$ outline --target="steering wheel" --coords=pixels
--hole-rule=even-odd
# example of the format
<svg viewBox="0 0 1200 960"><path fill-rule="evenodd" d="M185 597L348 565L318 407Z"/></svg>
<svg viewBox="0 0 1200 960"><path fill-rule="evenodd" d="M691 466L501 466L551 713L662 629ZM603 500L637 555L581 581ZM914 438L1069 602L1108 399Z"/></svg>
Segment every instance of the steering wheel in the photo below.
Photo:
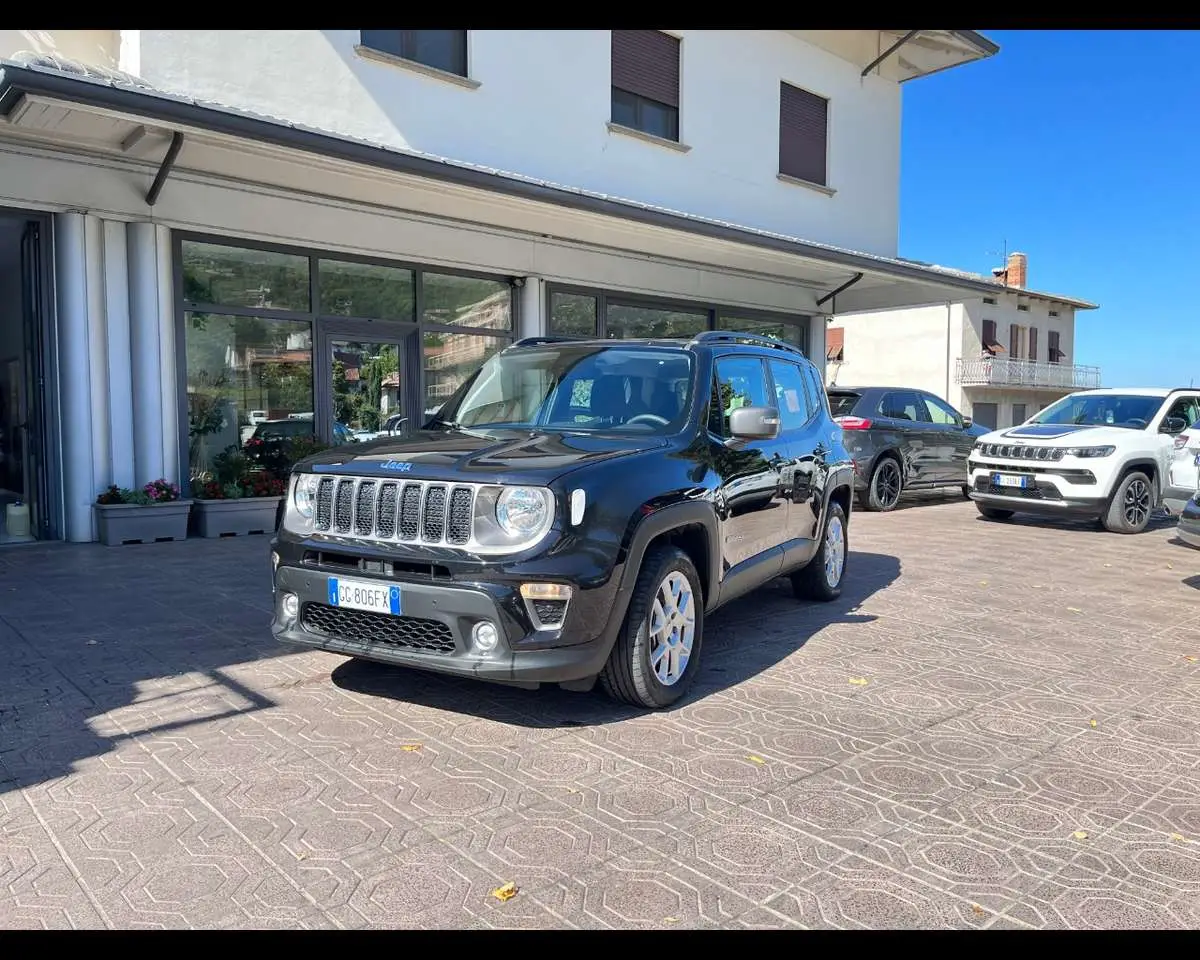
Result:
<svg viewBox="0 0 1200 960"><path fill-rule="evenodd" d="M669 421L665 418L653 413L644 413L635 416L626 421L626 425L634 424L640 421L647 420L662 426L668 425Z"/></svg>
<svg viewBox="0 0 1200 960"><path fill-rule="evenodd" d="M1124 422L1135 425L1139 429L1145 428L1148 424L1147 420L1140 418L1131 418Z"/></svg>

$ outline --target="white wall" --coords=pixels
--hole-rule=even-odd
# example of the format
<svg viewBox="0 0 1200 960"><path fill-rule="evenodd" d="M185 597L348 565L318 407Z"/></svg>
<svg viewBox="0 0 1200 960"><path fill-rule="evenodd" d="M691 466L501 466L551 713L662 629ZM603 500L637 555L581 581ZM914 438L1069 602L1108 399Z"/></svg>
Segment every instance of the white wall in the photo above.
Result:
<svg viewBox="0 0 1200 960"><path fill-rule="evenodd" d="M1017 310L1019 300L1016 294L1000 292L996 298L996 304L985 304L981 298L964 301L964 308L969 319L964 326L961 344L961 356L965 358L977 358L982 350L982 336L983 320L988 319L996 321L998 340L1007 352L1010 342L1010 328L1012 324L1036 328L1038 332L1037 362L1048 362L1048 333L1056 330L1060 335L1060 348L1065 355L1064 364L1075 364L1087 362L1075 356L1075 316L1073 308L1064 304L1055 304L1040 300L1027 300L1028 311ZM1049 317L1049 310L1057 311L1058 317Z"/></svg>
<svg viewBox="0 0 1200 960"><path fill-rule="evenodd" d="M684 153L610 131L610 33L602 30L470 31L468 60L473 89L357 55L358 30L126 31L124 66L137 65L143 78L162 88L397 147L413 149L688 212L881 255L895 255L897 248L900 106L899 85L876 76L860 77L860 68L783 31L672 31L681 37L681 141L692 149ZM830 98L829 180L834 196L778 180L779 83L781 79Z"/></svg>
<svg viewBox="0 0 1200 960"><path fill-rule="evenodd" d="M90 64L114 69L118 65L121 30L0 30L0 58L10 58L17 52L27 51L43 55L53 54Z"/></svg>
<svg viewBox="0 0 1200 960"><path fill-rule="evenodd" d="M961 304L942 303L883 312L838 315L829 325L830 329L842 329L844 340L842 365L829 362L827 380L836 377L837 384L847 386L903 386L926 390L957 406L949 363L949 344L958 342L962 320Z"/></svg>

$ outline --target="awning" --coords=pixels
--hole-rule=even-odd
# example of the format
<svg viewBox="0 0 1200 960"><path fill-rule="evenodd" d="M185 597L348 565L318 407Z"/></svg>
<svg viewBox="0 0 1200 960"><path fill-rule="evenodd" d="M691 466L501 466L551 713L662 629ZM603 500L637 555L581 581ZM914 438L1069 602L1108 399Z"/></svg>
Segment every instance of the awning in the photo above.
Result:
<svg viewBox="0 0 1200 960"><path fill-rule="evenodd" d="M997 293L996 282L928 265L863 253L556 184L537 179L295 125L284 120L168 94L130 76L44 56L31 62L0 61L0 116L9 122L0 135L81 148L153 164L158 172L146 196L147 214L170 184L171 168L246 180L248 169L270 186L271 163L246 164L247 145L296 161L309 157L387 172L412 189L392 192L409 198L421 185L442 199L475 198L479 217L506 215L497 198L521 215L521 229L585 243L616 236L629 248L639 245L649 255L667 255L701 264L732 264L809 287L816 313L834 313L936 302Z"/></svg>

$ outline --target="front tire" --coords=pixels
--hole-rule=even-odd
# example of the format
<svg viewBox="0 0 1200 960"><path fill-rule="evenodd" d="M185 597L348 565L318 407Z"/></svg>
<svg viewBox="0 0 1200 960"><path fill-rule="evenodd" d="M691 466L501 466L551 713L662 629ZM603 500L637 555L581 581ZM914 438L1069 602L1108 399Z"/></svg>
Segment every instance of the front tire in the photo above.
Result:
<svg viewBox="0 0 1200 960"><path fill-rule="evenodd" d="M971 489L970 485L966 484L963 484L961 490L962 488L962 494L965 499L970 499Z"/></svg>
<svg viewBox="0 0 1200 960"><path fill-rule="evenodd" d="M859 498L863 509L874 512L886 512L896 509L903 487L903 479L899 463L892 456L882 456L878 460L873 470L866 490L861 493Z"/></svg>
<svg viewBox="0 0 1200 960"><path fill-rule="evenodd" d="M977 510L985 519L1000 521L1009 519L1015 514L1012 510L989 507L976 501Z"/></svg>
<svg viewBox="0 0 1200 960"><path fill-rule="evenodd" d="M1105 529L1110 532L1126 534L1138 534L1146 528L1153 510L1153 490L1150 478L1143 472L1136 470L1126 475L1118 484L1111 498L1102 522Z"/></svg>
<svg viewBox="0 0 1200 960"><path fill-rule="evenodd" d="M820 548L808 564L791 575L794 595L799 599L830 602L840 598L848 552L848 539L846 518L842 507L836 501L830 501Z"/></svg>
<svg viewBox="0 0 1200 960"><path fill-rule="evenodd" d="M603 689L611 698L644 708L659 709L671 705L686 694L697 672L702 644L704 609L699 575L688 555L674 546L665 545L650 549L643 559L625 621L599 679Z"/></svg>

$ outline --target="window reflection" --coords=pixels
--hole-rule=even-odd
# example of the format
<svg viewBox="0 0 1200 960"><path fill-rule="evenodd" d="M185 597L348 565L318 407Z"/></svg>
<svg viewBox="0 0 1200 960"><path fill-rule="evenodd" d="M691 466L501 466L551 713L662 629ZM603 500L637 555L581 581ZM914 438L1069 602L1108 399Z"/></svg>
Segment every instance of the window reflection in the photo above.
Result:
<svg viewBox="0 0 1200 960"><path fill-rule="evenodd" d="M258 249L236 247L186 240L182 244L183 299L189 303L307 312L310 308L309 259L305 256Z"/></svg>
<svg viewBox="0 0 1200 960"><path fill-rule="evenodd" d="M461 326L510 331L512 327L512 289L509 283L495 280L434 273L422 272L422 319L425 323L446 326Z"/></svg>
<svg viewBox="0 0 1200 960"><path fill-rule="evenodd" d="M550 333L554 335L592 337L597 335L598 306L596 297L583 294L552 292L550 299Z"/></svg>
<svg viewBox="0 0 1200 960"><path fill-rule="evenodd" d="M718 318L717 329L772 337L797 346L807 355L807 318L797 318L798 322L788 322L781 320L739 317L735 314L721 314Z"/></svg>
<svg viewBox="0 0 1200 960"><path fill-rule="evenodd" d="M708 328L708 312L691 312L674 309L609 303L607 307L606 324L606 335L610 339L661 338L690 338Z"/></svg>
<svg viewBox="0 0 1200 960"><path fill-rule="evenodd" d="M414 274L410 270L380 265L328 260L320 260L318 268L320 296L320 312L327 315L413 322L415 318Z"/></svg>
<svg viewBox="0 0 1200 960"><path fill-rule="evenodd" d="M254 434L304 435L313 433L312 337L309 322L186 312L185 331L190 479L194 480L207 474L215 457L231 447L241 448Z"/></svg>
<svg viewBox="0 0 1200 960"><path fill-rule="evenodd" d="M430 331L423 335L423 359L425 386L425 418L433 416L467 378L482 366L488 358L508 344L508 339L485 334L436 332Z"/></svg>

